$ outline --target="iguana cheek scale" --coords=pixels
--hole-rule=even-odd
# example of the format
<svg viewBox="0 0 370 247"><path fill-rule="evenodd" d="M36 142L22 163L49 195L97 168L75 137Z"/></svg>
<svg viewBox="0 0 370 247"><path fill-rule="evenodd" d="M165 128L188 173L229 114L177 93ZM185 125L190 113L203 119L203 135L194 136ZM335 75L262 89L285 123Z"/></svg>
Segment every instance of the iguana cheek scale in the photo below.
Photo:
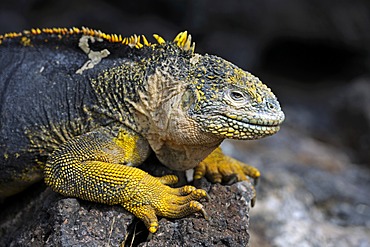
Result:
<svg viewBox="0 0 370 247"><path fill-rule="evenodd" d="M223 154L219 146L225 138L245 140L256 139L276 133L284 119L279 103L271 90L256 77L220 57L195 53L195 45L187 32L179 33L173 41L166 41L158 35L154 35L155 43L150 43L144 35L127 37L86 28L45 28L0 35L0 70L1 110L0 141L1 155L0 196L5 197L15 193L44 176L46 184L61 194L107 204L119 204L144 221L150 232L154 233L158 227L157 216L176 218L200 211L207 218L206 212L199 200L206 197L206 191L190 186L175 188L169 187L178 181L176 176L155 177L135 167L144 162L152 151L164 165L175 170L195 169L194 179L198 179L204 176L217 183L233 176L239 181L249 178L257 179L260 175L258 170Z"/></svg>

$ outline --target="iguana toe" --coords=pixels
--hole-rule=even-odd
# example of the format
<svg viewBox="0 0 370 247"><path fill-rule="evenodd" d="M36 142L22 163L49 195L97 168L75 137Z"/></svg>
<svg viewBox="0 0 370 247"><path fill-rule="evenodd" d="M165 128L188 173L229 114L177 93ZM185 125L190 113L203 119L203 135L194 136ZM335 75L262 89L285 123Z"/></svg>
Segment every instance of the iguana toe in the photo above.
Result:
<svg viewBox="0 0 370 247"><path fill-rule="evenodd" d="M171 218L180 218L196 212L201 212L206 219L208 216L204 209L202 204L197 201L208 196L207 195L206 191L188 185L178 188L172 188L166 185L167 182L177 180L177 177L171 175L158 178L148 174L139 182L137 189L141 191L141 192L132 197L128 200L122 203L123 207L142 220L150 232L153 233L157 231L158 227L158 221L157 216L161 216Z"/></svg>

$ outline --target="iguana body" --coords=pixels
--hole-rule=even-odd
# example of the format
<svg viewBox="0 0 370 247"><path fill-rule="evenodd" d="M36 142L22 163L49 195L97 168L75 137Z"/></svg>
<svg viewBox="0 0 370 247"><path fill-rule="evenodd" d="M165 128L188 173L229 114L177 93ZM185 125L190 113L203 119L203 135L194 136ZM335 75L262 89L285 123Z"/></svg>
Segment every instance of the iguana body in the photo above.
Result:
<svg viewBox="0 0 370 247"><path fill-rule="evenodd" d="M276 133L284 117L277 100L273 93L253 75L216 56L195 54L190 35L185 32L178 35L173 42L167 42L155 35L157 44L150 44L143 35L124 38L85 28L36 29L19 33L11 33L0 36L0 75L1 105L0 146L1 151L0 196L11 195L45 176L46 183L54 190L65 195L108 204L120 204L143 220L151 232L155 232L158 225L156 215L168 217L181 217L196 211L204 211L198 200L206 195L205 191L190 186L172 188L165 185L176 183L177 179L174 175L156 178L134 167L144 162L152 151L164 165L176 170L184 170L196 167L195 179L207 174L217 183L224 177L235 173L240 181L247 175L257 178L259 171L223 155L218 147L225 138L244 139L255 139Z"/></svg>

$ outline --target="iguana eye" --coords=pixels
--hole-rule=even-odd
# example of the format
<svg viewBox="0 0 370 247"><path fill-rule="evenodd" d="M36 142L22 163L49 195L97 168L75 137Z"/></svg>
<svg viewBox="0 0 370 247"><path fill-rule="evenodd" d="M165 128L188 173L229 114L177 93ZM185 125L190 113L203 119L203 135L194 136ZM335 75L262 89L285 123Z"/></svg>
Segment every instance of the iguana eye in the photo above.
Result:
<svg viewBox="0 0 370 247"><path fill-rule="evenodd" d="M241 91L233 90L229 90L228 92L228 96L231 97L229 98L236 102L241 102L245 101L245 96Z"/></svg>
<svg viewBox="0 0 370 247"><path fill-rule="evenodd" d="M226 100L227 104L234 106L241 106L245 105L248 101L249 98L248 97L244 92L236 89L229 89L223 93Z"/></svg>
<svg viewBox="0 0 370 247"><path fill-rule="evenodd" d="M244 96L242 92L236 91L230 91L230 98L231 98L236 101L240 101L244 100Z"/></svg>

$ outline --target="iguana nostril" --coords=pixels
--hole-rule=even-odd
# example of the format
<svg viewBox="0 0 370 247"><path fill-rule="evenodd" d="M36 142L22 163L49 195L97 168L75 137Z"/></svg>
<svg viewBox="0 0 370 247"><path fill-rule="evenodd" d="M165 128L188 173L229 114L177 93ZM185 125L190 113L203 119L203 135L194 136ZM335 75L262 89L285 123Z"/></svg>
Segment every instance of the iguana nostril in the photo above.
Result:
<svg viewBox="0 0 370 247"><path fill-rule="evenodd" d="M274 110L276 108L275 105L268 101L266 103L267 108L271 110Z"/></svg>

